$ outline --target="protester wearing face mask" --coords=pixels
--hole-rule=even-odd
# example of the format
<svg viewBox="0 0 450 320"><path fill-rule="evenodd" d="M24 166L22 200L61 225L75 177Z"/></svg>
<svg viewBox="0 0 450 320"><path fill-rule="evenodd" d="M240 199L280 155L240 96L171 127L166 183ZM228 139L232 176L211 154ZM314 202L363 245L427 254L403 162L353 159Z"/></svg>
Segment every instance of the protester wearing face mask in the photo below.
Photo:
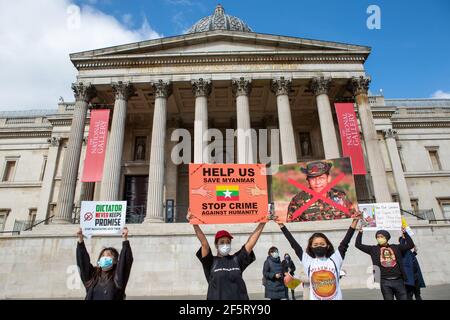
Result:
<svg viewBox="0 0 450 320"><path fill-rule="evenodd" d="M351 225L339 246L337 252L335 252L333 245L323 233L314 233L309 239L306 251L305 252L285 226L279 222L278 223L283 233L299 258L302 262L305 272L309 279L309 284L310 300L342 300L342 295L339 283L339 278L340 272L348 245L353 235L361 215L358 213L354 218Z"/></svg>
<svg viewBox="0 0 450 320"><path fill-rule="evenodd" d="M268 256L264 264L263 269L263 284L265 287L265 298L273 300L279 300L288 298L288 293L287 288L284 284L284 274L280 258L278 249L275 247L271 247L268 252Z"/></svg>
<svg viewBox="0 0 450 320"><path fill-rule="evenodd" d="M86 300L121 300L125 299L125 290L129 277L133 260L132 251L128 239L128 230L125 226L122 233L123 240L122 249L120 255L115 248L104 248L99 254L96 267L92 266L89 255L85 246L81 229L77 232L78 240L76 254L77 265L79 267L81 279L86 289Z"/></svg>
<svg viewBox="0 0 450 320"><path fill-rule="evenodd" d="M295 265L291 258L289 254L285 253L283 262L282 263L283 274L289 273L292 276L294 276L294 273L296 269ZM295 296L295 292L293 288L292 290L291 288L292 300L296 300ZM289 297L290 296L286 297L289 298Z"/></svg>
<svg viewBox="0 0 450 320"><path fill-rule="evenodd" d="M405 286L405 281L407 281L402 259L403 254L414 247L414 243L408 234L402 229L403 235L405 240L404 244L394 245L389 244L390 235L388 231L382 230L377 231L375 236L378 243L378 245L372 246L362 244L362 240L363 230L361 229L356 239L355 246L360 250L370 255L375 269L375 281L380 283L381 290L384 300L394 300L394 295L397 300L407 300L407 292Z"/></svg>
<svg viewBox="0 0 450 320"><path fill-rule="evenodd" d="M249 300L246 285L242 276L243 271L256 259L254 254L253 249L264 228L265 223L260 223L244 245L235 253L231 254L233 236L227 231L223 230L216 232L214 244L217 250L217 256L213 256L212 251L205 235L198 225L193 225L195 233L201 244L201 248L197 251L196 255L202 264L208 285L207 300ZM187 221L191 219L191 213L188 209Z"/></svg>

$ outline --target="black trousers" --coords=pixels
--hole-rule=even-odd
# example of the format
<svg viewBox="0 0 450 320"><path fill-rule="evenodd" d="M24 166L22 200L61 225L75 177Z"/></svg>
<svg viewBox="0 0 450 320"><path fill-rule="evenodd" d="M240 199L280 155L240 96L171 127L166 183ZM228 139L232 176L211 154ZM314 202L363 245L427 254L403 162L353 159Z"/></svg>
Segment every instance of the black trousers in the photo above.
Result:
<svg viewBox="0 0 450 320"><path fill-rule="evenodd" d="M413 296L415 296L415 300L422 300L421 293L421 289L418 280L415 281L415 286L406 285L407 295L407 299L409 300L413 300Z"/></svg>
<svg viewBox="0 0 450 320"><path fill-rule="evenodd" d="M380 285L382 294L385 301L386 300L394 300L394 296L396 300L407 300L407 293L405 285L403 279L399 278L399 279L392 280L386 279L381 279Z"/></svg>

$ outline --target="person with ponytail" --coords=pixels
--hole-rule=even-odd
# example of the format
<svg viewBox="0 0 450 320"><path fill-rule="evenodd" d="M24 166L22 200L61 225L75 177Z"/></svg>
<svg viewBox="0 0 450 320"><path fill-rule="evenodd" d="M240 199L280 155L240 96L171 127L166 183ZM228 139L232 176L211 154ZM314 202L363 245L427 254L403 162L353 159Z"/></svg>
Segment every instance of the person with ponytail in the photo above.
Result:
<svg viewBox="0 0 450 320"><path fill-rule="evenodd" d="M124 300L126 287L129 277L133 261L133 256L128 237L128 230L125 226L122 233L123 240L121 254L115 248L109 247L102 249L98 257L97 262L95 267L91 264L89 255L83 240L83 235L81 227L77 233L78 240L76 253L76 257L81 279L86 289L86 300Z"/></svg>

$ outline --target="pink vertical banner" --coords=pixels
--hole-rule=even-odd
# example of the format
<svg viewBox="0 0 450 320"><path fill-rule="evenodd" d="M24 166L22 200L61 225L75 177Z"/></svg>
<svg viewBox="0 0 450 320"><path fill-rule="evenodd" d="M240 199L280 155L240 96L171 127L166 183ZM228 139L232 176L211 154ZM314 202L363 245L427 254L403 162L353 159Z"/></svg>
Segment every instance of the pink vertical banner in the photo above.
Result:
<svg viewBox="0 0 450 320"><path fill-rule="evenodd" d="M351 160L353 175L366 175L366 171L360 137L360 133L353 103L335 103L335 107L338 121L341 140L343 153L343 157L349 157Z"/></svg>
<svg viewBox="0 0 450 320"><path fill-rule="evenodd" d="M92 110L91 113L89 133L85 160L84 165L83 173L81 181L84 182L94 182L101 181L102 177L106 148L108 129L110 110L108 109L101 109L97 110Z"/></svg>

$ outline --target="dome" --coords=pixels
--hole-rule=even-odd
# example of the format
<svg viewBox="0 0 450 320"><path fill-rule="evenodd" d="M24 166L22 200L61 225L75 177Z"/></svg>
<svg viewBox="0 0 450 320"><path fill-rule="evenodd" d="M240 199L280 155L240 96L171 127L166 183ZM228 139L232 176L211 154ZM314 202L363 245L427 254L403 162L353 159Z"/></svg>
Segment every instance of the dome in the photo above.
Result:
<svg viewBox="0 0 450 320"><path fill-rule="evenodd" d="M224 30L246 32L252 32L251 28L244 22L240 19L236 17L225 14L223 7L219 4L215 9L213 15L208 16L201 19L190 28L186 33L193 33L209 31L218 30Z"/></svg>

